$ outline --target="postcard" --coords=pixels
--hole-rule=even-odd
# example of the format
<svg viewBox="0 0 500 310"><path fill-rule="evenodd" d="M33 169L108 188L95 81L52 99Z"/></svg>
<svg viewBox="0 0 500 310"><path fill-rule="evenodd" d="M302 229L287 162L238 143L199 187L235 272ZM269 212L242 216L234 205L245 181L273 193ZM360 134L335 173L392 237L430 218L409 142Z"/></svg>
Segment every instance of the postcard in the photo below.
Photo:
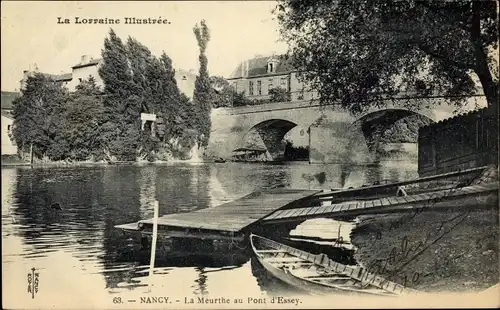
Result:
<svg viewBox="0 0 500 310"><path fill-rule="evenodd" d="M499 264L498 147L498 1L437 2L433 1L275 1L1 1L2 221L2 306L6 309L266 309L500 307Z"/></svg>

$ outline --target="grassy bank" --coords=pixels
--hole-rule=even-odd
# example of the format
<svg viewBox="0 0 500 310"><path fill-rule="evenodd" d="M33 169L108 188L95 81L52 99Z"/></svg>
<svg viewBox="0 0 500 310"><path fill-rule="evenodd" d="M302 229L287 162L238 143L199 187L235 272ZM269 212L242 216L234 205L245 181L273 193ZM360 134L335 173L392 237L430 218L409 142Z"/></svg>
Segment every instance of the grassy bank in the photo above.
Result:
<svg viewBox="0 0 500 310"><path fill-rule="evenodd" d="M357 248L355 256L356 260L365 267L391 280L415 289L429 292L444 291L477 291L485 289L499 283L498 258L498 233L499 229L498 208L467 213L461 212L424 212L414 215L395 215L363 217L358 225L351 233L351 241Z"/></svg>

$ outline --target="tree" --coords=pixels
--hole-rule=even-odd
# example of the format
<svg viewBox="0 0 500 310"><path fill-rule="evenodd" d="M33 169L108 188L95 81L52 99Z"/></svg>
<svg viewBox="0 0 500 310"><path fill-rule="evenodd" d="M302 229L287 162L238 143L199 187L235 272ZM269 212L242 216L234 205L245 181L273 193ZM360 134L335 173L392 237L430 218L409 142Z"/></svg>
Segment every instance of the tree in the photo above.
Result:
<svg viewBox="0 0 500 310"><path fill-rule="evenodd" d="M290 91L289 93L287 90L280 87L275 87L277 88L270 89L269 92L270 98L270 102L286 102L291 101Z"/></svg>
<svg viewBox="0 0 500 310"><path fill-rule="evenodd" d="M21 91L22 95L13 102L13 115L14 119L13 128L13 136L21 152L27 152L32 144L33 148L33 153L35 157L41 157L48 156L52 159L61 159L68 150L67 144L64 140L62 135L66 124L63 114L68 93L60 83L41 73L37 73L32 76L28 77L25 89Z"/></svg>
<svg viewBox="0 0 500 310"><path fill-rule="evenodd" d="M212 98L211 100L213 108L225 107L229 107L233 106L233 103L235 92L234 88L231 86L227 80L220 76L211 76L210 80L212 91Z"/></svg>
<svg viewBox="0 0 500 310"><path fill-rule="evenodd" d="M206 146L209 140L211 124L210 114L212 102L211 103L212 91L208 70L208 60L205 54L208 43L210 39L210 31L204 20L202 20L199 26L197 23L193 29L200 51L199 59L200 65L199 74L196 78L193 96L193 100L197 114L197 126L199 137L198 146Z"/></svg>
<svg viewBox="0 0 500 310"><path fill-rule="evenodd" d="M70 95L64 117L67 123L67 128L65 132L65 137L68 142L70 150L68 155L71 159L78 160L86 160L90 158L99 159L103 159L103 148L101 136L101 126L103 122L103 116L104 110L102 93L96 83L94 77L90 76L87 80L83 80L80 84L76 86L76 91Z"/></svg>
<svg viewBox="0 0 500 310"><path fill-rule="evenodd" d="M132 160L136 158L140 145L140 140L141 122L140 115L143 101L138 91L137 81L133 81L133 71L128 55L127 49L115 32L111 29L109 33L109 38L105 38L104 47L102 53L103 63L99 69L99 73L104 83L104 111L103 140L109 152L123 160Z"/></svg>
<svg viewBox="0 0 500 310"><path fill-rule="evenodd" d="M282 36L289 42L293 65L302 71L302 78L318 90L322 103L336 101L353 111L361 111L370 104L363 102L391 97L403 91L413 91L419 95L440 94L450 96L450 100L459 105L464 101L463 95L472 95L476 91L474 74L478 79L489 105L497 109L498 93L498 72L493 50L498 49L498 9L495 1L397 1L393 0L375 1L318 1L280 0L275 10L282 29Z"/></svg>
<svg viewBox="0 0 500 310"><path fill-rule="evenodd" d="M235 107L239 107L244 106L251 105L252 101L250 100L246 97L244 92L240 92L240 93L235 92L234 96L233 97L233 106Z"/></svg>

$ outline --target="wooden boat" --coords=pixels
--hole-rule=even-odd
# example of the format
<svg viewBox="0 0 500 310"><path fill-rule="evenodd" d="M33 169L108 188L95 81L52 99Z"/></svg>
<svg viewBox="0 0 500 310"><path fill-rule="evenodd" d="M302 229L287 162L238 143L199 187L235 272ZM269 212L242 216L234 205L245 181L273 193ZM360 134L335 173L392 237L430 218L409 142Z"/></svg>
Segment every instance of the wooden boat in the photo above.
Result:
<svg viewBox="0 0 500 310"><path fill-rule="evenodd" d="M274 276L288 284L316 295L335 294L358 294L388 296L396 296L411 292L412 291L399 284L388 281L376 275L369 273L361 267L354 267L345 265L332 261L324 254L315 255L291 247L257 235L250 234L250 242L253 250L258 260L263 266L268 271Z"/></svg>

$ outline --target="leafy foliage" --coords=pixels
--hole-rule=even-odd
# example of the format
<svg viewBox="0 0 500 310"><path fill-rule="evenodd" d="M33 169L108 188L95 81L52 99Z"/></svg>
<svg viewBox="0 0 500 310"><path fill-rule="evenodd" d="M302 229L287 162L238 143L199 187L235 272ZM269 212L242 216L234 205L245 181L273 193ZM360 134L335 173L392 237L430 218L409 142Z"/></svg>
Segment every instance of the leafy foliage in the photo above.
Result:
<svg viewBox="0 0 500 310"><path fill-rule="evenodd" d="M135 160L139 146L141 125L140 114L141 113L142 97L139 93L140 87L138 75L141 73L137 67L137 62L131 63L129 58L135 51L128 51L121 39L117 36L112 29L109 33L109 38L105 38L104 47L102 54L103 61L102 65L99 69L99 73L104 83L104 100L105 116L103 128L103 141L107 150L121 160Z"/></svg>
<svg viewBox="0 0 500 310"><path fill-rule="evenodd" d="M69 149L68 157L75 160L86 160L90 158L97 160L103 159L103 141L101 135L101 125L103 122L104 109L102 93L96 83L92 76L85 80L76 86L76 91L70 95L64 117L66 121L67 125L64 135L66 141Z"/></svg>
<svg viewBox="0 0 500 310"><path fill-rule="evenodd" d="M212 91L212 98L211 100L213 108L226 107L232 107L234 99L236 93L234 89L227 80L222 77L218 76L211 76L210 80Z"/></svg>
<svg viewBox="0 0 500 310"><path fill-rule="evenodd" d="M393 0L375 1L318 1L280 0L275 11L282 28L282 36L288 41L293 64L302 71L302 78L318 90L322 103L339 101L341 105L355 112L360 111L384 98L393 97L402 92L410 92L420 97L435 94L446 95L459 106L463 102L463 95L475 94L474 74L478 77L489 105L497 105L498 95L498 72L493 50L498 48L497 10L495 1L397 1Z"/></svg>
<svg viewBox="0 0 500 310"><path fill-rule="evenodd" d="M31 144L33 147L33 155L39 157L50 156L56 159L61 158L68 151L68 147L64 140L62 132L67 125L63 116L66 107L65 104L68 94L66 90L61 87L61 84L40 73L37 73L27 78L26 87L22 92L22 96L16 99L13 104L13 115L14 119L13 128L13 136L21 151L28 151Z"/></svg>
<svg viewBox="0 0 500 310"><path fill-rule="evenodd" d="M207 45L210 39L210 31L204 20L201 20L200 25L196 24L193 31L197 40L200 51L199 59L200 65L199 74L196 78L193 96L193 101L195 106L197 118L196 126L199 132L198 143L199 146L206 146L208 143L211 125L210 114L212 103L212 91L208 69L208 60L205 54Z"/></svg>
<svg viewBox="0 0 500 310"><path fill-rule="evenodd" d="M233 97L233 105L234 107L238 107L250 105L252 104L252 101L250 100L246 97L244 92L239 92L241 93L235 93Z"/></svg>
<svg viewBox="0 0 500 310"><path fill-rule="evenodd" d="M277 87L269 90L270 100L270 102L287 102L291 101L291 96L290 92L283 88Z"/></svg>

